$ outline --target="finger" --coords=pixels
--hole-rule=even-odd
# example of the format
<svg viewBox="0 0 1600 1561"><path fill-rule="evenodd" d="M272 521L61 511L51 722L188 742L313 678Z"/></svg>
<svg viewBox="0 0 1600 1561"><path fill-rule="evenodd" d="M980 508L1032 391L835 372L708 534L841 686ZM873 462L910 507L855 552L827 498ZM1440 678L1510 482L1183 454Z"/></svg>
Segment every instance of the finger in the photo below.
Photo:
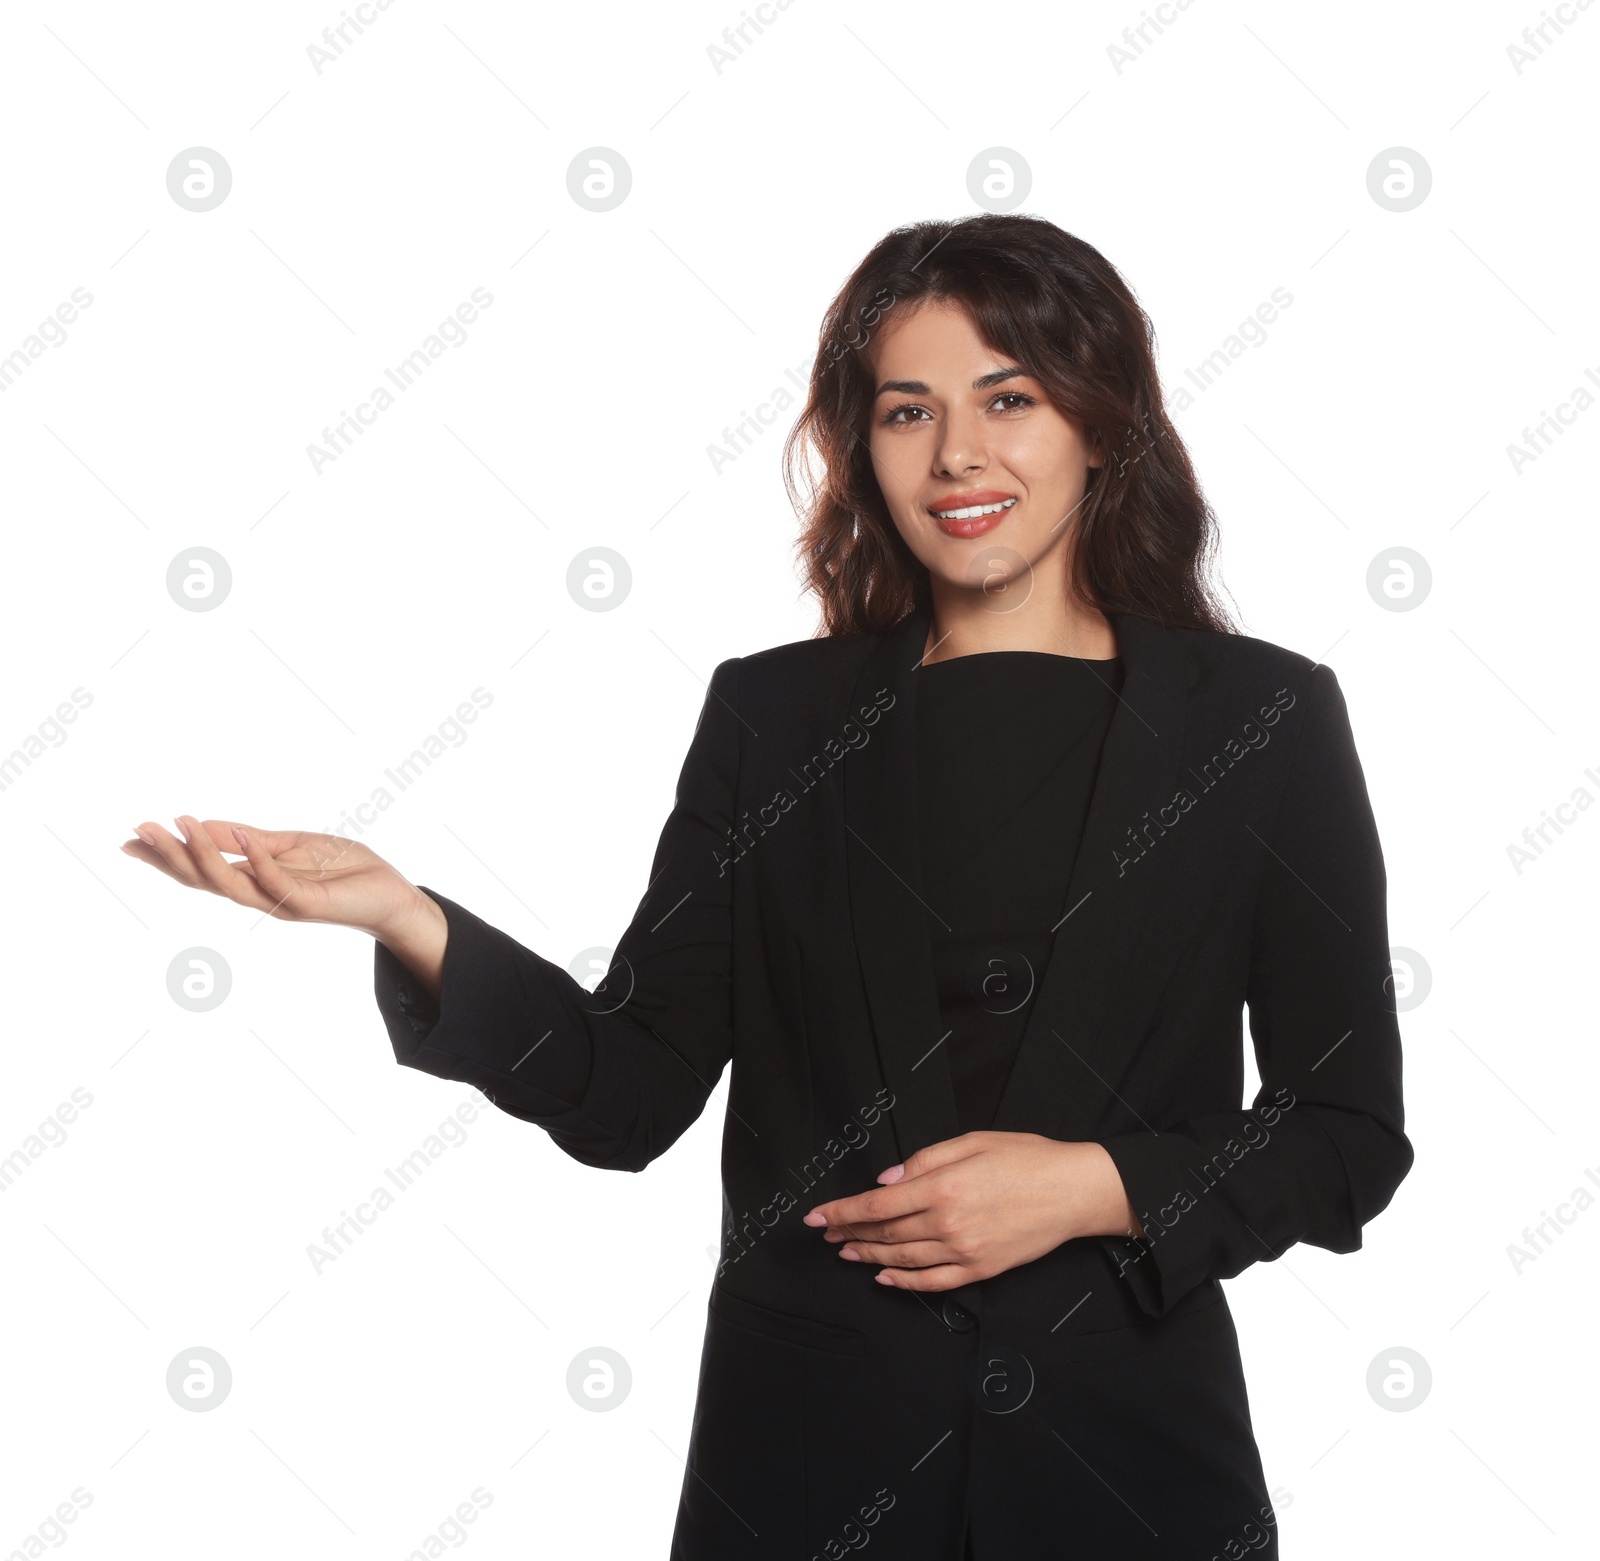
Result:
<svg viewBox="0 0 1600 1561"><path fill-rule="evenodd" d="M802 1218L804 1224L812 1226L841 1225L848 1226L863 1221L882 1220L920 1211L928 1205L926 1185L914 1187L899 1184L875 1189L846 1198L817 1206Z"/></svg>
<svg viewBox="0 0 1600 1561"><path fill-rule="evenodd" d="M193 817L185 815L178 817L177 822L187 830L191 854L209 886L216 892L238 903L260 910L271 909L271 903L255 880L241 873L224 858L208 831Z"/></svg>
<svg viewBox="0 0 1600 1561"><path fill-rule="evenodd" d="M919 1269L941 1265L953 1266L956 1255L944 1243L936 1241L921 1241L903 1244L866 1243L854 1240L840 1249L840 1257L847 1261L862 1261L899 1268L914 1268Z"/></svg>
<svg viewBox="0 0 1600 1561"><path fill-rule="evenodd" d="M945 1264L930 1268L914 1269L885 1267L874 1276L876 1282L896 1288L915 1291L936 1291L952 1289L974 1281L976 1276L958 1264Z"/></svg>
<svg viewBox="0 0 1600 1561"><path fill-rule="evenodd" d="M198 821L200 826L224 854L242 855L234 833L235 829L244 829L257 840L267 852L275 855L292 847L302 839L302 831L271 830L229 819L208 819Z"/></svg>
<svg viewBox="0 0 1600 1561"><path fill-rule="evenodd" d="M138 831L147 844L159 857L174 878L189 887L210 887L199 871L187 845L161 826L148 821L139 826Z"/></svg>
<svg viewBox="0 0 1600 1561"><path fill-rule="evenodd" d="M969 1157L983 1149L984 1133L972 1132L923 1147L908 1157L898 1169L903 1173L892 1181L897 1184ZM890 1177L897 1167L891 1167L880 1175L880 1180Z"/></svg>
<svg viewBox="0 0 1600 1561"><path fill-rule="evenodd" d="M935 1238L939 1235L931 1219L925 1214L915 1214L890 1221L866 1221L828 1227L823 1234L830 1242L857 1240L885 1242L904 1242Z"/></svg>
<svg viewBox="0 0 1600 1561"><path fill-rule="evenodd" d="M244 850L248 861L236 870L252 874L260 893L265 895L273 912L287 908L292 914L296 908L298 882L278 865L261 835L252 826L236 825L231 827L235 835L234 848ZM274 832L267 832L268 839Z"/></svg>
<svg viewBox="0 0 1600 1561"><path fill-rule="evenodd" d="M136 838L124 843L121 848L127 854L156 868L174 880L189 886L188 880L180 876L155 848Z"/></svg>

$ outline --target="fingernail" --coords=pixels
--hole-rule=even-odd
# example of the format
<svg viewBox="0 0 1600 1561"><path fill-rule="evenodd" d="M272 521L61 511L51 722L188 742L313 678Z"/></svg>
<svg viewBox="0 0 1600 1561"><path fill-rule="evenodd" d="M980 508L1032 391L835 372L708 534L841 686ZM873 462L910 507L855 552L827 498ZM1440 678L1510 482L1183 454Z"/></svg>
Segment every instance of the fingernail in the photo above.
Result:
<svg viewBox="0 0 1600 1561"><path fill-rule="evenodd" d="M248 842L244 831L238 827L234 827L232 833L242 849L248 849Z"/></svg>
<svg viewBox="0 0 1600 1561"><path fill-rule="evenodd" d="M843 1232L830 1229L824 1232L824 1239L829 1242L836 1244L845 1240L846 1238Z"/></svg>
<svg viewBox="0 0 1600 1561"><path fill-rule="evenodd" d="M861 1261L860 1256L856 1251L849 1247L842 1247L840 1250L840 1256L845 1259L851 1261Z"/></svg>
<svg viewBox="0 0 1600 1561"><path fill-rule="evenodd" d="M892 1184L898 1182L904 1176L904 1164L898 1164L888 1168L877 1177L877 1181L881 1184Z"/></svg>
<svg viewBox="0 0 1600 1561"><path fill-rule="evenodd" d="M826 1217L818 1210L814 1209L803 1217L803 1223L812 1227L827 1225Z"/></svg>
<svg viewBox="0 0 1600 1561"><path fill-rule="evenodd" d="M189 843L189 833L181 818L174 817L174 823L181 837L185 843Z"/></svg>
<svg viewBox="0 0 1600 1561"><path fill-rule="evenodd" d="M875 1281L891 1287L895 1287L895 1282L885 1270L880 1270L875 1276Z"/></svg>
<svg viewBox="0 0 1600 1561"><path fill-rule="evenodd" d="M135 828L133 832L142 842L151 847L155 847L155 840L151 832L141 826Z"/></svg>

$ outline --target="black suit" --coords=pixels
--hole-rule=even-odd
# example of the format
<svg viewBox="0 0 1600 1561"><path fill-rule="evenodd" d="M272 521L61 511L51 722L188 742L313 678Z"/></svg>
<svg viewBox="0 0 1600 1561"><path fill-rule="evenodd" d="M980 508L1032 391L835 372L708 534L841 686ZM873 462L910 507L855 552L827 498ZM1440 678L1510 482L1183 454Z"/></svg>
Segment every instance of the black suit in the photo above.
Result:
<svg viewBox="0 0 1600 1561"><path fill-rule="evenodd" d="M1380 847L1339 687L1331 671L1267 642L1114 617L1126 674L1049 963L993 1128L1105 1144L1146 1227L1146 1240L1081 1238L993 1279L937 1295L888 1289L800 1221L814 1204L871 1188L881 1169L958 1130L936 1003L916 842L915 689L930 613L925 605L888 633L797 642L717 666L641 903L595 993L440 894L450 930L438 1011L380 944L376 988L399 1062L476 1086L587 1165L641 1171L689 1126L732 1059L723 1142L724 1246L710 1301L694 1431L672 1554L688 1559L838 1555L870 1538L877 1556L957 1561L969 1517L978 1556L1209 1557L1233 1541L1277 1551L1231 1317L1218 1282L1301 1241L1349 1253L1408 1170ZM1261 1083L1254 1107L1243 1110L1242 1011L1247 1004Z"/></svg>

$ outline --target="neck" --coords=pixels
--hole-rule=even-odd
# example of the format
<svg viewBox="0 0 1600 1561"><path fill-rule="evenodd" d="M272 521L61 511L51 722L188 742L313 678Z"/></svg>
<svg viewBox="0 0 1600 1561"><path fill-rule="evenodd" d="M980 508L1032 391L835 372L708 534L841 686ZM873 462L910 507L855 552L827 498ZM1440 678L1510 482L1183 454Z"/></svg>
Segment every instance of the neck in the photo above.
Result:
<svg viewBox="0 0 1600 1561"><path fill-rule="evenodd" d="M1065 581L1046 580L1037 572L1033 578L989 592L931 577L932 617L924 651L924 664L970 654L1009 650L1035 651L1102 661L1120 654L1114 629L1103 611L1070 595Z"/></svg>

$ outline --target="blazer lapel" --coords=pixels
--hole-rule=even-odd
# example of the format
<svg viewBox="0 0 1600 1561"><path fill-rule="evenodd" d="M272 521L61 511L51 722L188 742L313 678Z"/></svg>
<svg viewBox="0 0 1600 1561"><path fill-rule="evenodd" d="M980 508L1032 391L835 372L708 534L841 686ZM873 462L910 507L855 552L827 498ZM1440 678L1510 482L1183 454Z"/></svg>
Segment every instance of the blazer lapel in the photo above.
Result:
<svg viewBox="0 0 1600 1561"><path fill-rule="evenodd" d="M1122 1068L1115 1038L1105 1028L1111 1004L1126 979L1132 978L1142 930L1161 899L1173 852L1161 849L1159 815L1178 792L1188 693L1181 649L1174 633L1149 620L1112 613L1124 667L1124 685L1105 740L1090 806L1048 962L993 1127L1000 1131L1033 1131L1065 1140L1085 1140L1100 1132ZM1152 981L1165 974L1147 963L1143 974Z"/></svg>
<svg viewBox="0 0 1600 1561"><path fill-rule="evenodd" d="M915 715L916 678L932 613L926 600L905 619L876 638L854 685L851 709L870 706L885 688L894 698L874 726L869 741L849 753L844 766L847 871L851 916L882 1072L896 1102L890 1114L901 1159L923 1146L957 1136L958 1120L940 1019L918 845Z"/></svg>

